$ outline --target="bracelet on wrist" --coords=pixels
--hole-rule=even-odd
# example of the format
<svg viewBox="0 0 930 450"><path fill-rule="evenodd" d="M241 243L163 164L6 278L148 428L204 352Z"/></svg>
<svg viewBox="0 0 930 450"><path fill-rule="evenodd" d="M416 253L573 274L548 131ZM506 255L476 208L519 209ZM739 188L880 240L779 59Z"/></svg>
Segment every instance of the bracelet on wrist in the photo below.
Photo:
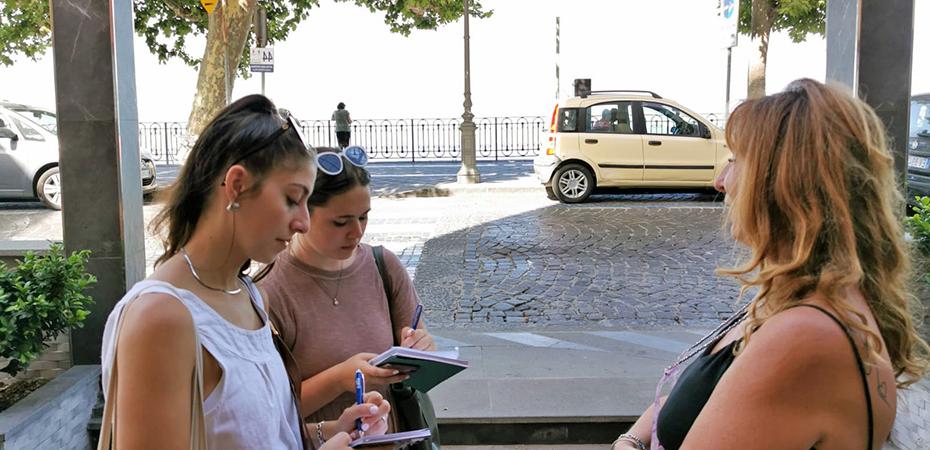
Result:
<svg viewBox="0 0 930 450"><path fill-rule="evenodd" d="M326 440L323 436L323 421L321 421L316 424L316 436L318 440L321 447L325 444Z"/></svg>
<svg viewBox="0 0 930 450"><path fill-rule="evenodd" d="M644 442L640 439L634 435L625 433L621 434L614 442L613 446L622 441L630 443L634 445L637 450L648 450L648 448Z"/></svg>

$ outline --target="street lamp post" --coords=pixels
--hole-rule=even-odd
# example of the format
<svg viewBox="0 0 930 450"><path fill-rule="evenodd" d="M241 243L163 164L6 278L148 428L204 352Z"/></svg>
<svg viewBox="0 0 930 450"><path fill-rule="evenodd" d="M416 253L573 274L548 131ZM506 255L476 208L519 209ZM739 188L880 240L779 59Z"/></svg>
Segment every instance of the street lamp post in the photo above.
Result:
<svg viewBox="0 0 930 450"><path fill-rule="evenodd" d="M472 105L470 87L470 47L469 24L469 0L464 0L464 98L464 106L463 121L460 127L461 135L461 145L462 165L457 174L457 182L466 184L480 183L480 175L476 166L476 142L475 135L476 127L471 110Z"/></svg>

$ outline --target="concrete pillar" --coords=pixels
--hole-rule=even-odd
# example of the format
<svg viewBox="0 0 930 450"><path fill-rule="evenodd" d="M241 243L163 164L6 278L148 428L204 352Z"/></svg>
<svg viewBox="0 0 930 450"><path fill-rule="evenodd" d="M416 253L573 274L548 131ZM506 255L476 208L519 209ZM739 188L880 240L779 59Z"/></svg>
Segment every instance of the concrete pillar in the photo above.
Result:
<svg viewBox="0 0 930 450"><path fill-rule="evenodd" d="M857 85L857 70L859 35L859 15L860 9L858 0L828 0L827 5L826 32L827 38L827 52L826 79L847 87L851 93L856 94L853 87Z"/></svg>
<svg viewBox="0 0 930 450"><path fill-rule="evenodd" d="M145 266L140 163L134 70L132 0L52 0L52 29L62 188L63 239L66 251L89 249L92 253L86 269L99 280L88 292L96 301L83 329L72 330L72 355L74 364L99 364L103 328L108 314L130 285L145 277Z"/></svg>
<svg viewBox="0 0 930 450"><path fill-rule="evenodd" d="M907 168L907 153L913 46L914 16L914 0L827 0L827 79L847 86L874 109L885 125L892 150L895 156L895 166L903 184Z"/></svg>

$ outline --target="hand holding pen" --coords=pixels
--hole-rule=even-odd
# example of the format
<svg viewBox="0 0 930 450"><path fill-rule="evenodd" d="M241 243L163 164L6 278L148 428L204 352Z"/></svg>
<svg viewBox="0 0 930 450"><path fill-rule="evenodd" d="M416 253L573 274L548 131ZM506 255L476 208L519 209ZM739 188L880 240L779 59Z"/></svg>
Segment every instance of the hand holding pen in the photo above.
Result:
<svg viewBox="0 0 930 450"><path fill-rule="evenodd" d="M435 345L433 337L421 326L421 318L423 310L423 304L418 304L415 309L412 321L410 327L405 327L402 331L402 337L401 346L421 350L426 350L430 351L435 350Z"/></svg>
<svg viewBox="0 0 930 450"><path fill-rule="evenodd" d="M356 369L355 374L355 383L356 405L361 405L364 401L364 396L365 382L363 373L360 369ZM364 436L363 423L361 418L355 419L355 427L359 437Z"/></svg>
<svg viewBox="0 0 930 450"><path fill-rule="evenodd" d="M390 403L377 391L372 391L364 394L364 404L355 404L345 409L337 420L323 422L321 429L324 438L340 431L348 433L353 439L362 437L359 428L367 435L380 435L388 431L388 419L391 408ZM312 430L311 435L315 434L315 430ZM361 426L357 423L361 419ZM364 384L368 384L366 379Z"/></svg>

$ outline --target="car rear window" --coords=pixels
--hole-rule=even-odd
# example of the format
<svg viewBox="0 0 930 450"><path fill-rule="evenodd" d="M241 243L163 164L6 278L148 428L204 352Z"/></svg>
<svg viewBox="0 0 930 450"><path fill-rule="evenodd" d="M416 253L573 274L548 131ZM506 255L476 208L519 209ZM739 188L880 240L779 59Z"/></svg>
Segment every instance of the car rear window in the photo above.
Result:
<svg viewBox="0 0 930 450"><path fill-rule="evenodd" d="M578 108L565 108L558 111L558 132L578 132Z"/></svg>

